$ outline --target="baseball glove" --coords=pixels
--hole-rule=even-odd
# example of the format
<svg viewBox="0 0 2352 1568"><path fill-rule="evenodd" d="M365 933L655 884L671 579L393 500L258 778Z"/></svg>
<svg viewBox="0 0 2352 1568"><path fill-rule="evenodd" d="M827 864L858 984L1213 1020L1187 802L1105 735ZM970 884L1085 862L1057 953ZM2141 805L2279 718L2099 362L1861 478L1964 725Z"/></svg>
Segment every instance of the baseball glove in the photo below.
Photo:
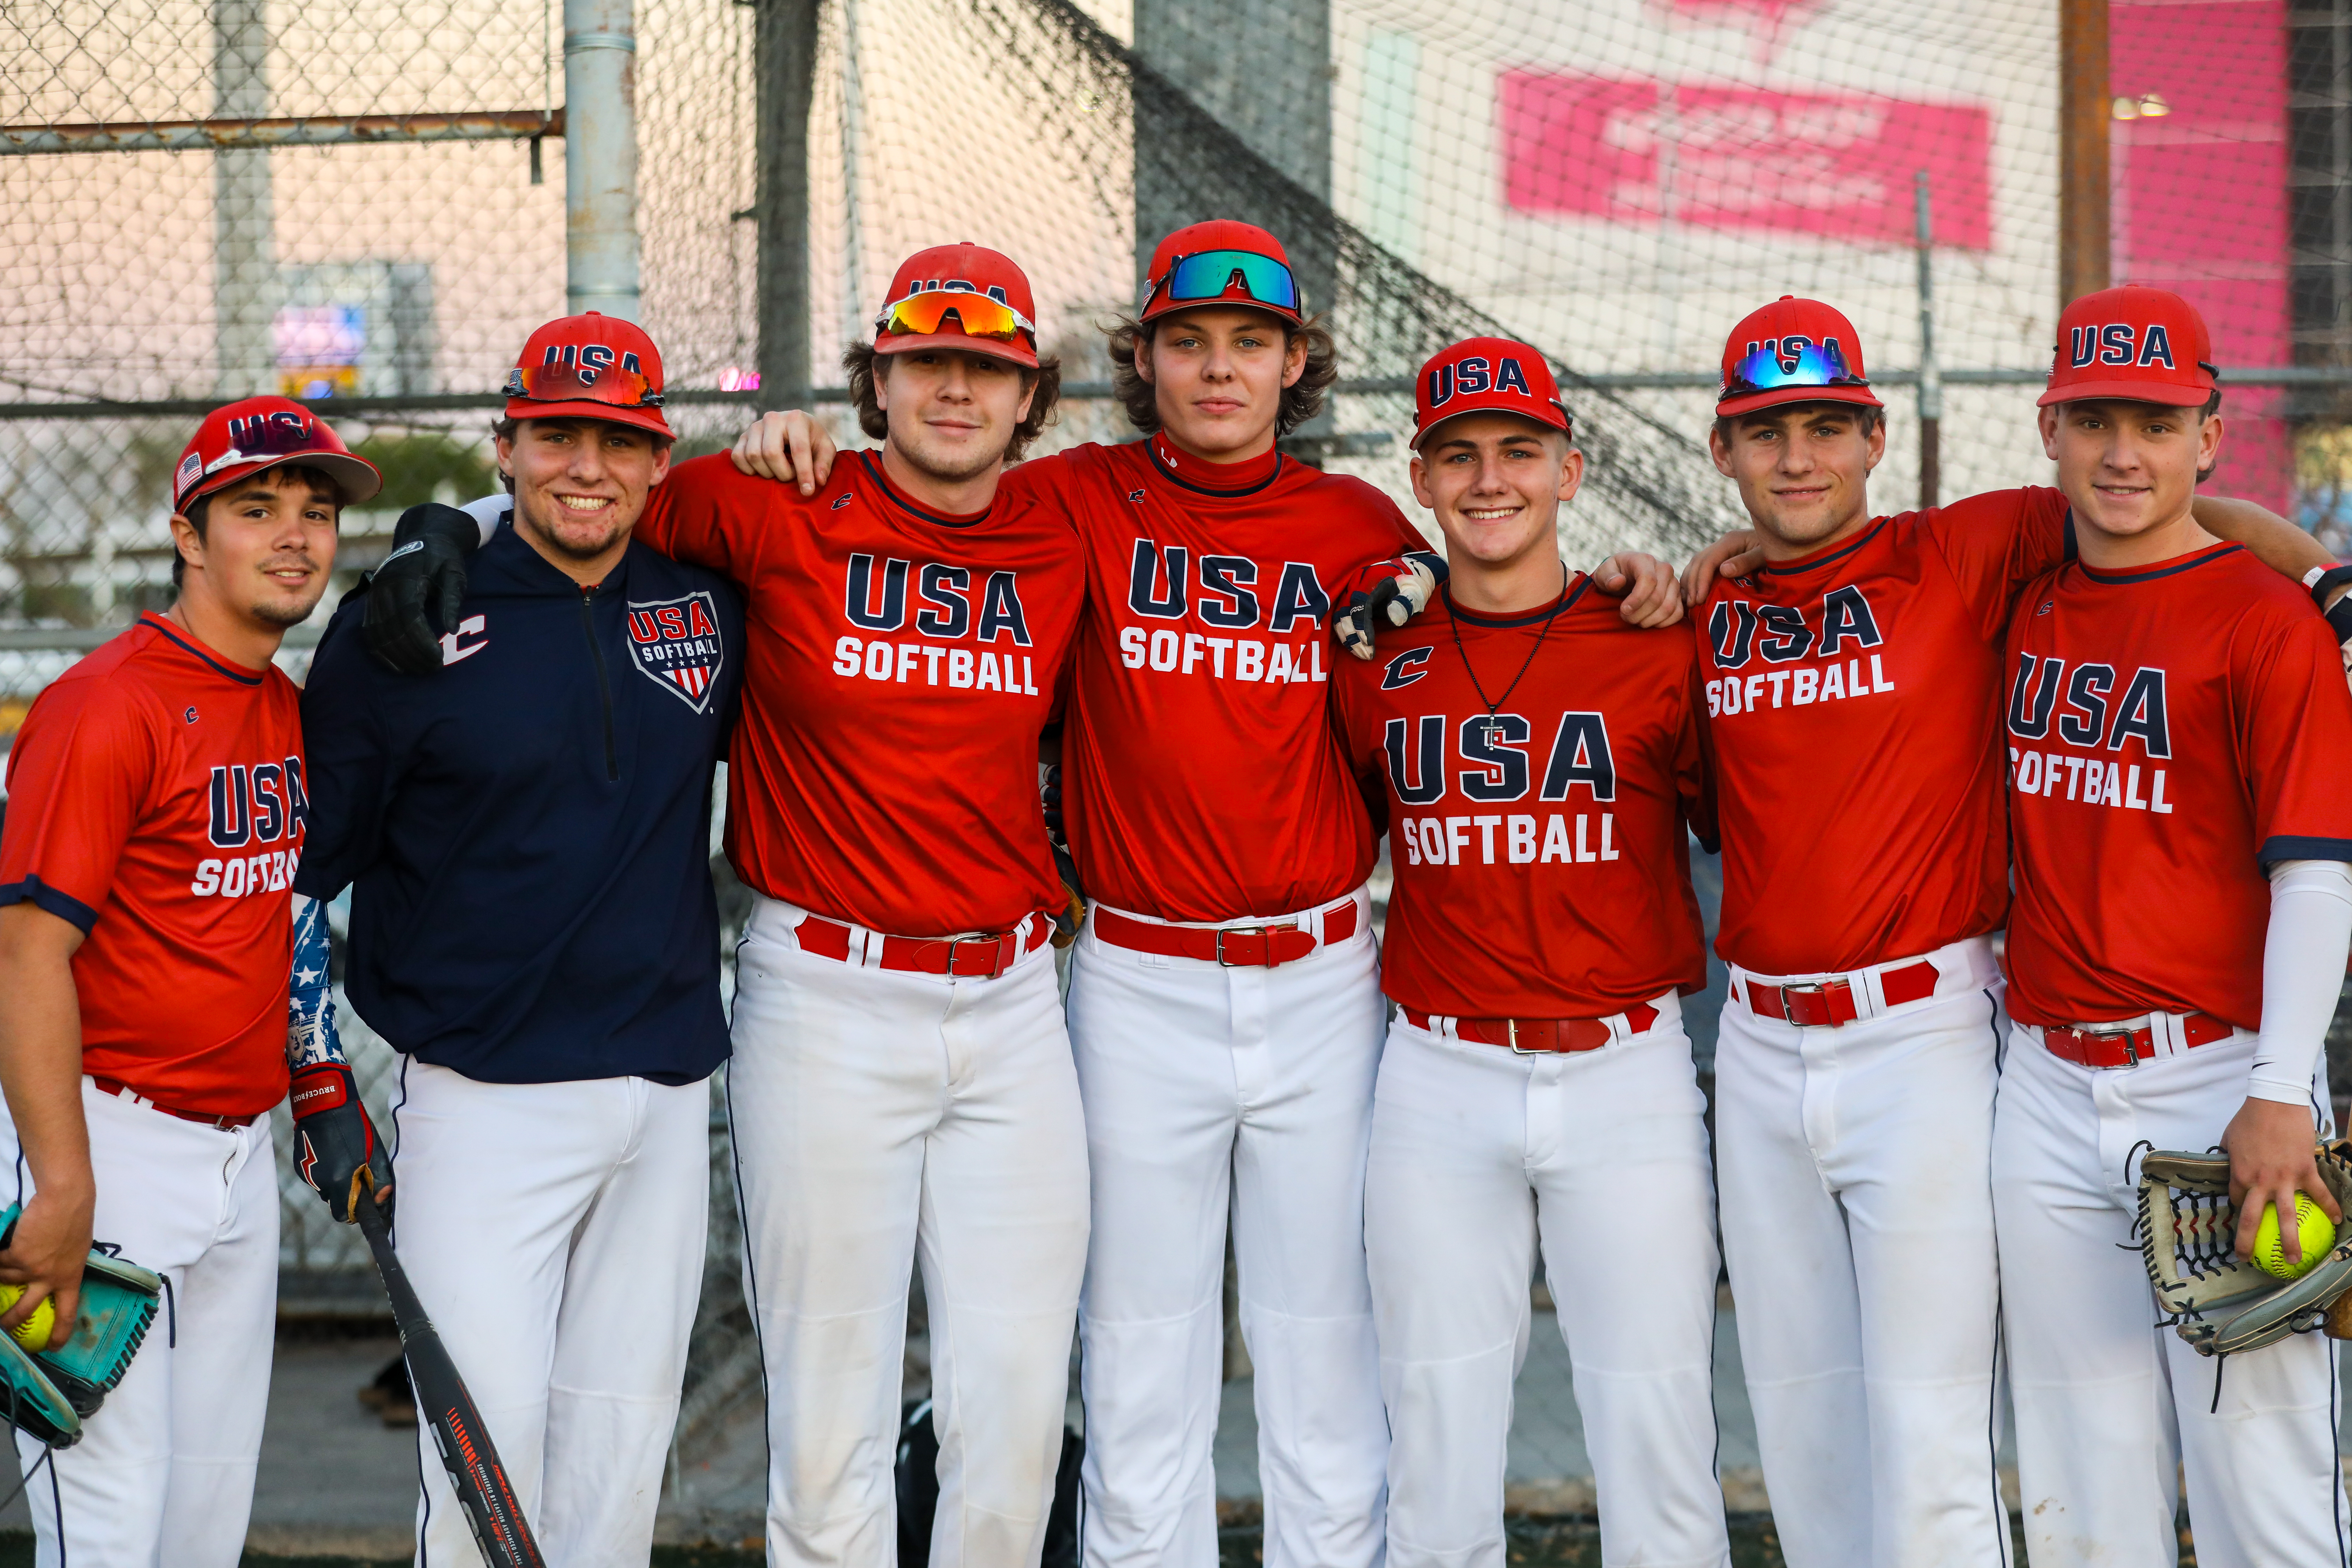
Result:
<svg viewBox="0 0 2352 1568"><path fill-rule="evenodd" d="M2345 1337L2328 1310L2352 1290L2352 1221L2340 1229L2335 1247L2298 1279L2280 1280L2233 1252L2238 1216L2230 1194L2230 1161L2226 1155L2156 1151L2144 1157L2139 1183L2137 1229L2145 1265L2159 1305L2182 1339L2204 1355L2226 1355L2254 1350L2326 1326L2334 1337ZM2352 1142L2340 1142L2316 1151L2318 1171L2347 1215L2352 1216Z"/></svg>
<svg viewBox="0 0 2352 1568"><path fill-rule="evenodd" d="M63 1347L26 1353L10 1335L0 1334L0 1418L52 1447L68 1447L80 1440L82 1420L95 1414L124 1375L141 1346L160 1302L163 1284L155 1273L94 1247L86 1261L73 1334ZM14 1205L0 1213L0 1247L10 1238L20 1209Z"/></svg>

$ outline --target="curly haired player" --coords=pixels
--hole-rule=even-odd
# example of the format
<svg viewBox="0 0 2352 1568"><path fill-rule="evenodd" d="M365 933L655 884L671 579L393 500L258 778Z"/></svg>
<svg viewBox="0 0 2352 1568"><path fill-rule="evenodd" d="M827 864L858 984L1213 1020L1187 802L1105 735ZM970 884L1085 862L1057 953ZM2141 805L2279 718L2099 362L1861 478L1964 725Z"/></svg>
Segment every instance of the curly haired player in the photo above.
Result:
<svg viewBox="0 0 2352 1568"><path fill-rule="evenodd" d="M288 1094L289 888L308 839L310 805L296 688L271 664L287 629L308 617L328 586L341 507L373 497L382 481L310 409L273 395L230 404L207 416L182 456L173 484L175 600L74 664L37 699L9 755L9 808L0 843L0 1202L24 1205L0 1261L0 1279L26 1288L2 1321L14 1327L47 1299L68 1326L93 1234L165 1279L171 1307L78 1446L51 1455L47 1482L29 1489L42 1564L157 1563L231 1568L242 1554L266 1409L273 1338L279 1222L268 1112ZM28 1470L42 1458L38 1445L18 1438ZM373 1147L363 1112L354 1109L360 1142Z"/></svg>

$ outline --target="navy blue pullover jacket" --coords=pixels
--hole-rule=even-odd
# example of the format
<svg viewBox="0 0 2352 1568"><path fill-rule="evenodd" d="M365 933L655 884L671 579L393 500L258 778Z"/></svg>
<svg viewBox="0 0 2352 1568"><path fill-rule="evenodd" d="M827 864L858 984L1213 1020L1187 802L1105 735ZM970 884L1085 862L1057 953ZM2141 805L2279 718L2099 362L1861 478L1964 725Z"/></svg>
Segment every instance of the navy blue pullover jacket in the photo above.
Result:
<svg viewBox="0 0 2352 1568"><path fill-rule="evenodd" d="M540 555L507 524L476 554L458 629L443 642L445 668L422 679L386 672L363 649L361 594L340 605L319 647L302 700L311 815L296 890L322 899L353 887L347 990L356 1012L398 1049L484 1082L530 1083L637 1076L679 1084L705 1078L729 1053L709 838L714 771L734 715L744 646L740 601L724 579L633 543L603 584L586 592Z"/></svg>

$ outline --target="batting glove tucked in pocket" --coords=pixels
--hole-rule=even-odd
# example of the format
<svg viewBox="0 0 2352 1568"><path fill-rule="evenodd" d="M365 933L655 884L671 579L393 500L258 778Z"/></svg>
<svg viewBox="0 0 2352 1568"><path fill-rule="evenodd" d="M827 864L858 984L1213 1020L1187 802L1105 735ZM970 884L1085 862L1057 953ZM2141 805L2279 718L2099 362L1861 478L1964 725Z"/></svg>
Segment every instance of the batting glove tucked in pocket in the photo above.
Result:
<svg viewBox="0 0 2352 1568"><path fill-rule="evenodd" d="M392 1174L389 1162L362 1102L349 1068L341 1062L326 1062L303 1068L293 1075L289 1102L294 1118L294 1157L298 1173L325 1201L336 1221L352 1222L362 1172L367 1173L387 1220L392 1207Z"/></svg>

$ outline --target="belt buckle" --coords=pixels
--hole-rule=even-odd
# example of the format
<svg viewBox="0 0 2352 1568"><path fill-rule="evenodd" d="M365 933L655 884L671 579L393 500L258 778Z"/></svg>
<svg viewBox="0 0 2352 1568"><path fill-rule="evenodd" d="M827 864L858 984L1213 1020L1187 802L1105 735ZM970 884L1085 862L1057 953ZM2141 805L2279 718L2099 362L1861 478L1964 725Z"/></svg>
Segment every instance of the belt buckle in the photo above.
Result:
<svg viewBox="0 0 2352 1568"><path fill-rule="evenodd" d="M1794 1026L1810 1026L1800 1024L1794 1017L1790 1004L1790 998L1801 994L1822 997L1826 1013L1826 998L1831 982L1808 982L1780 985L1780 1007L1784 1021Z"/></svg>
<svg viewBox="0 0 2352 1568"><path fill-rule="evenodd" d="M1218 928L1215 936L1215 961L1221 967L1276 967L1279 962L1275 953L1272 940L1274 932L1298 929L1294 922L1281 925L1265 924L1251 927ZM1225 942L1228 935L1249 935L1258 937L1264 944L1261 959L1254 965L1228 959L1225 955Z"/></svg>
<svg viewBox="0 0 2352 1568"><path fill-rule="evenodd" d="M1517 1043L1517 1018L1507 1018L1507 1042L1511 1051L1521 1056L1540 1054L1520 1047Z"/></svg>
<svg viewBox="0 0 2352 1568"><path fill-rule="evenodd" d="M2140 1061L2133 1037L2136 1031L2128 1027L2087 1028L2077 1026L2076 1033L2092 1039L2105 1041L2120 1039L2126 1058L2126 1066L2136 1067Z"/></svg>
<svg viewBox="0 0 2352 1568"><path fill-rule="evenodd" d="M950 978L995 978L1001 976L1004 967L1003 935L958 938L950 941L947 973ZM984 946L992 950L991 969L984 974L965 974L957 969L960 949L965 945Z"/></svg>

